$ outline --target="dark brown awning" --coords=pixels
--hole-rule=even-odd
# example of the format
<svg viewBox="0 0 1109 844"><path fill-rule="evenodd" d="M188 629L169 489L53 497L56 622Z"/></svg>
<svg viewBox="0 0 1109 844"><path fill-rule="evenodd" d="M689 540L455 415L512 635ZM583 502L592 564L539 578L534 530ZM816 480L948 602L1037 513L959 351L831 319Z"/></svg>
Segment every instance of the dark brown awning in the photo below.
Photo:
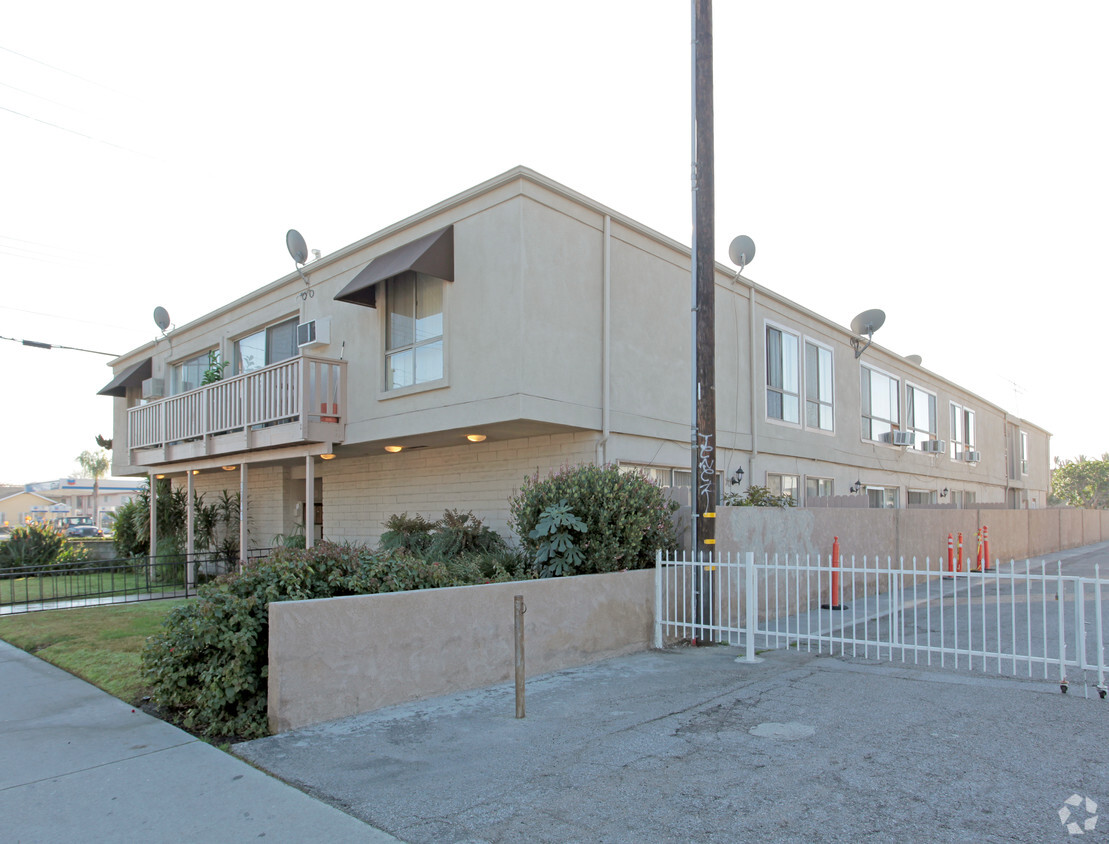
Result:
<svg viewBox="0 0 1109 844"><path fill-rule="evenodd" d="M415 271L449 281L454 281L453 238L453 226L448 226L381 255L375 258L353 278L351 282L333 298L337 301L343 301L374 308L376 304L375 288L378 283L407 271Z"/></svg>
<svg viewBox="0 0 1109 844"><path fill-rule="evenodd" d="M152 359L148 358L140 362L128 367L119 374L107 385L96 394L101 395L121 397L126 397L126 388L140 386L143 380L150 378L152 374Z"/></svg>

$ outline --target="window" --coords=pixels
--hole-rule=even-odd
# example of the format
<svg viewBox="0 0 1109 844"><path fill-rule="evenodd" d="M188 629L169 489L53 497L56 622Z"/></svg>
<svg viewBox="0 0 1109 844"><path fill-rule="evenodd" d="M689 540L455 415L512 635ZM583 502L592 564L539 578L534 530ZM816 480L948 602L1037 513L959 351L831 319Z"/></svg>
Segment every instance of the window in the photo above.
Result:
<svg viewBox="0 0 1109 844"><path fill-rule="evenodd" d="M899 380L877 370L862 365L862 438L868 440L880 440L883 435L900 429L900 407L899 400L900 384Z"/></svg>
<svg viewBox="0 0 1109 844"><path fill-rule="evenodd" d="M240 374L257 370L265 366L295 357L298 353L296 337L297 318L293 318L258 331L235 341L233 352L233 374Z"/></svg>
<svg viewBox="0 0 1109 844"><path fill-rule="evenodd" d="M674 469L672 472L672 486L689 489L691 485L690 480L692 475L691 470ZM717 472L715 476L715 495L714 499L717 504L721 504L724 485L723 472Z"/></svg>
<svg viewBox="0 0 1109 844"><path fill-rule="evenodd" d="M881 509L895 509L898 505L898 488L878 487L867 487L867 495L870 508Z"/></svg>
<svg viewBox="0 0 1109 844"><path fill-rule="evenodd" d="M776 474L767 473L767 488L773 495L782 496L791 496L795 502L799 503L800 499L799 496L800 480L798 475Z"/></svg>
<svg viewBox="0 0 1109 844"><path fill-rule="evenodd" d="M1028 475L1029 445L1028 434L1025 432L1020 432L1020 471L1022 475Z"/></svg>
<svg viewBox="0 0 1109 844"><path fill-rule="evenodd" d="M798 336L768 325L766 331L766 343L767 417L795 424L800 424L800 376L798 356Z"/></svg>
<svg viewBox="0 0 1109 844"><path fill-rule="evenodd" d="M833 497L834 493L834 485L832 479L822 478L806 477L806 503L815 498Z"/></svg>
<svg viewBox="0 0 1109 844"><path fill-rule="evenodd" d="M910 490L908 492L907 505L909 508L922 507L936 503L936 494L934 490Z"/></svg>
<svg viewBox="0 0 1109 844"><path fill-rule="evenodd" d="M644 476L661 487L667 487L671 486L671 478L672 470L668 468L662 468L654 466L633 464L627 464L621 463L618 470L623 473L638 473Z"/></svg>
<svg viewBox="0 0 1109 844"><path fill-rule="evenodd" d="M805 342L806 423L808 427L831 431L834 425L832 351L825 347L817 345L809 340Z"/></svg>
<svg viewBox="0 0 1109 844"><path fill-rule="evenodd" d="M906 422L908 430L915 434L915 449L923 450L923 442L938 439L937 400L935 395L913 385L907 385L906 396Z"/></svg>
<svg viewBox="0 0 1109 844"><path fill-rule="evenodd" d="M965 452L974 451L975 441L975 412L952 402L950 406L951 440L949 451L950 457L955 460L962 460Z"/></svg>
<svg viewBox="0 0 1109 844"><path fill-rule="evenodd" d="M207 351L199 355L176 364L172 367L171 394L175 395L189 391L200 387L209 365L209 354Z"/></svg>
<svg viewBox="0 0 1109 844"><path fill-rule="evenodd" d="M386 308L385 351L386 390L393 390L443 379L443 283L440 279L420 273L409 271L385 281Z"/></svg>

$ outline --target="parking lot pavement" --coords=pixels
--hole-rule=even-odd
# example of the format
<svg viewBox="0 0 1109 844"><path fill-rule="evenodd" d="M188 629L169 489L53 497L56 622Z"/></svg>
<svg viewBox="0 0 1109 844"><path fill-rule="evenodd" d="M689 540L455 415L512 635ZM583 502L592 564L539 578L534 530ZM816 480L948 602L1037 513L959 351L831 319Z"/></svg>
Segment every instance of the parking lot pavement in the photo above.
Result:
<svg viewBox="0 0 1109 844"><path fill-rule="evenodd" d="M1072 841L1059 811L1071 822L1089 823L1086 798L1109 808L1109 702L1074 691L1063 697L1055 685L891 664L876 664L789 650L766 652L758 665L736 662L737 648L721 646L646 652L528 680L526 719L516 720L510 684L390 708L235 746L235 753L277 776L407 842L607 841L843 841L870 840L986 841Z"/></svg>

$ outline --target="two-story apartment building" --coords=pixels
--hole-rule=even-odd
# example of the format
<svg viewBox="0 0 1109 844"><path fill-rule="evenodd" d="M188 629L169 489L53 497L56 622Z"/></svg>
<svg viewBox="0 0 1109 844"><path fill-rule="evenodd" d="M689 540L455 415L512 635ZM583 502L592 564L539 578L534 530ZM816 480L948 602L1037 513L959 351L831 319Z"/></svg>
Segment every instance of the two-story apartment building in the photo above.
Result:
<svg viewBox="0 0 1109 844"><path fill-rule="evenodd" d="M690 249L529 169L519 167L335 252L112 361L115 377L100 393L115 397L113 474L163 476L201 492L235 488L246 492L252 546L263 546L313 515L316 537L376 541L388 516L404 511L436 516L446 507L472 511L508 534L508 498L526 475L584 462L642 467L665 485L688 486L690 458ZM998 505L1044 507L1049 486L1049 433L875 343L856 359L850 330L720 266L716 278L717 461L722 477L792 493L802 505L862 503L875 507ZM220 381L202 387L211 351L230 364Z"/></svg>

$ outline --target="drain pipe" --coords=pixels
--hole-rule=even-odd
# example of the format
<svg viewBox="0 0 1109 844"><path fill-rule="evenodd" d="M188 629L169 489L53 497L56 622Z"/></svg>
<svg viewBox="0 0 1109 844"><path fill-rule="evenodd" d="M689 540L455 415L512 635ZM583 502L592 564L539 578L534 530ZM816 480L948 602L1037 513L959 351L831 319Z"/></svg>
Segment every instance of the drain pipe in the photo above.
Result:
<svg viewBox="0 0 1109 844"><path fill-rule="evenodd" d="M611 294L611 217L607 213L604 217L603 230L602 316L602 340L601 437L596 446L596 464L603 467L607 461L607 445L610 435L610 382L611 350L610 336Z"/></svg>
<svg viewBox="0 0 1109 844"><path fill-rule="evenodd" d="M751 448L748 469L748 481L749 487L755 483L755 460L758 455L758 442L757 409L761 392L757 384L756 343L755 288L754 284L750 282L749 291L749 335L750 339L749 360L750 382L751 386L750 397L750 414Z"/></svg>

